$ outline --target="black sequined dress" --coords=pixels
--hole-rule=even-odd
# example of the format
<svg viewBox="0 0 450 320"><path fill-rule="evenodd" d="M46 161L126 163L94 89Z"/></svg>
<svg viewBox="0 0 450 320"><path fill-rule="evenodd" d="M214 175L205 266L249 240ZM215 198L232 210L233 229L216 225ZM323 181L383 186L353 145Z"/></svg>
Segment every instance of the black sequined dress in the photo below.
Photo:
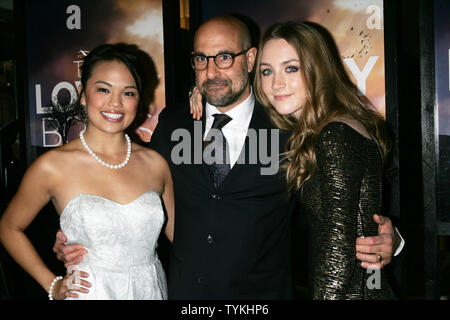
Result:
<svg viewBox="0 0 450 320"><path fill-rule="evenodd" d="M309 284L313 299L396 299L382 270L368 271L360 266L360 261L356 259L355 242L357 237L378 235L378 226L373 220L373 213L381 213L382 173L381 161L377 145L374 141L365 137L343 122L329 122L318 135L315 148L317 167L316 174L303 185L300 195L309 224Z"/></svg>

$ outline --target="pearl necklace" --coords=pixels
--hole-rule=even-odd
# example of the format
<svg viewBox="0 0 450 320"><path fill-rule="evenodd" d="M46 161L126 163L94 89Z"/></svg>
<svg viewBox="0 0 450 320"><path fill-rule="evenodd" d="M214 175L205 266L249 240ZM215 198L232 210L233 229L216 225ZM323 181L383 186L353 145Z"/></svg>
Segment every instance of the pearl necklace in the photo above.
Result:
<svg viewBox="0 0 450 320"><path fill-rule="evenodd" d="M88 152L91 155L102 165L106 167L114 169L118 169L123 167L129 162L131 155L131 140L127 134L125 132L125 137L127 141L127 155L125 160L121 163L117 165L113 165L106 162L101 159L93 152L87 144L84 137L85 129L83 129L80 133L79 135L81 143Z"/></svg>

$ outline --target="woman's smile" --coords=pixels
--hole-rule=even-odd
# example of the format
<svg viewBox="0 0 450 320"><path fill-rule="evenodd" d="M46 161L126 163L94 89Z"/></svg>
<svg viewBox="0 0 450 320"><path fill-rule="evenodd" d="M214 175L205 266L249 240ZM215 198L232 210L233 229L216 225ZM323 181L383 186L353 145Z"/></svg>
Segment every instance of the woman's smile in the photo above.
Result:
<svg viewBox="0 0 450 320"><path fill-rule="evenodd" d="M118 122L122 121L122 119L124 115L124 113L120 112L116 112L113 111L109 112L101 112L102 115L105 120L112 122Z"/></svg>

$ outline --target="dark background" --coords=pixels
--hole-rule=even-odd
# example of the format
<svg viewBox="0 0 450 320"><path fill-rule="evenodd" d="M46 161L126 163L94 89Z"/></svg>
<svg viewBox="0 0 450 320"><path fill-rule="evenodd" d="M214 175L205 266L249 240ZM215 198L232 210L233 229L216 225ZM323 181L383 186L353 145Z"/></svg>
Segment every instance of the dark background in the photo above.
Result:
<svg viewBox="0 0 450 320"><path fill-rule="evenodd" d="M449 136L436 136L435 74L434 69L434 2L425 0L384 1L385 64L386 80L386 117L396 139L393 158L396 171L386 189L384 207L407 242L401 254L387 268L399 298L404 299L435 299L450 297L450 211L448 206L450 173L449 166ZM47 150L42 148L30 146L27 142L27 113L24 109L27 104L27 89L25 85L26 63L24 1L15 0L10 7L11 1L0 1L0 62L4 65L10 86L1 86L0 161L1 174L0 195L0 215L16 190L24 171L31 161ZM190 1L189 29L180 28L180 9L178 1L163 0L166 91L166 107L186 102L187 93L193 82L193 73L187 61L192 48L193 31L202 21L202 4L200 0ZM11 259L4 249L0 246L0 299L27 300L47 300L47 293ZM41 211L26 232L49 267L57 274L62 274L66 271L51 250L59 223L51 203ZM305 241L305 232L300 221L294 229L294 242L293 251L297 298L305 298L306 274L304 269ZM159 254L163 264L167 262L168 244L161 239Z"/></svg>

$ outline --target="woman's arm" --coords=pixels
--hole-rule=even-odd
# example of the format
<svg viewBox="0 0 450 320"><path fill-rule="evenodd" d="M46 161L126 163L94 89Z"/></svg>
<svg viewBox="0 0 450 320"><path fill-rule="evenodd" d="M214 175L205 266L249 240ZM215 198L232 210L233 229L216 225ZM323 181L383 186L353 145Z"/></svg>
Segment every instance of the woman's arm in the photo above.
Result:
<svg viewBox="0 0 450 320"><path fill-rule="evenodd" d="M171 173L168 165L164 159L165 175L165 181L164 190L162 196L166 210L168 219L165 230L165 233L170 242L173 242L174 226L174 198L173 183Z"/></svg>
<svg viewBox="0 0 450 320"><path fill-rule="evenodd" d="M364 151L353 147L351 142L347 141L346 134L338 128L332 127L319 135L316 146L317 178L319 185L319 194L322 204L321 211L316 213L321 216L321 235L317 235L319 240L317 258L315 268L313 283L314 290L313 299L345 299L355 267L355 240L357 233L357 218L359 202L359 194L363 170L356 154Z"/></svg>
<svg viewBox="0 0 450 320"><path fill-rule="evenodd" d="M6 249L14 260L27 272L48 292L53 279L56 277L48 268L38 254L33 245L25 234L24 231L31 223L39 212L51 199L51 192L55 168L52 166L49 155L45 154L34 162L26 172L24 176L17 192L4 213L0 221L0 239ZM62 281L58 281L55 285L53 291L53 297L62 299L66 296L77 296L69 292L65 295L65 291L67 291L67 286L62 285Z"/></svg>
<svg viewBox="0 0 450 320"><path fill-rule="evenodd" d="M26 271L48 292L51 283L55 276L46 266L25 234L24 231L31 223L36 216L46 203L48 203L51 197L50 192L51 174L48 169L47 157L43 156L35 161L26 172L24 176L17 192L4 213L0 222L0 238L5 248L17 263Z"/></svg>

